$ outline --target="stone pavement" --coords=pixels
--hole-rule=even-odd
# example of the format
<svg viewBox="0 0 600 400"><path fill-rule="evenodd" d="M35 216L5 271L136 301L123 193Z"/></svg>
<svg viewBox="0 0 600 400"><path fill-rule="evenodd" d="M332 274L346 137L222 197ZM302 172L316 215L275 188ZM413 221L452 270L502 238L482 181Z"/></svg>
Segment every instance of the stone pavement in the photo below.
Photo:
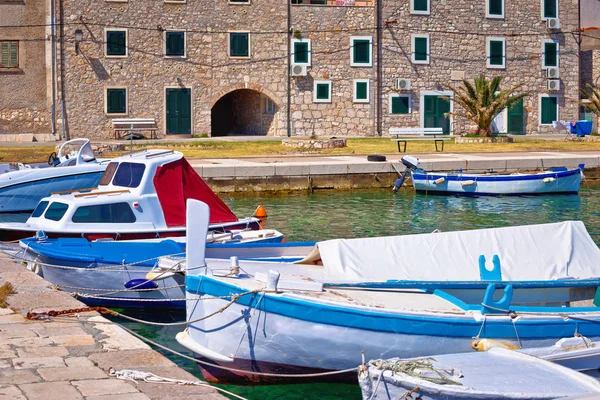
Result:
<svg viewBox="0 0 600 400"><path fill-rule="evenodd" d="M173 362L151 349L144 343L95 312L87 312L71 317L64 316L49 320L30 321L24 318L27 312L38 312L86 307L65 292L55 291L47 281L13 261L6 254L0 253L0 285L9 281L17 292L9 296L7 301L10 308L0 308L0 400L69 400L73 399L104 400L194 399L204 399L208 400L225 399L213 388L201 386L187 386L139 382L139 384L110 377L107 372L111 367L117 369L136 369L174 379L197 380L194 376L176 366Z"/></svg>

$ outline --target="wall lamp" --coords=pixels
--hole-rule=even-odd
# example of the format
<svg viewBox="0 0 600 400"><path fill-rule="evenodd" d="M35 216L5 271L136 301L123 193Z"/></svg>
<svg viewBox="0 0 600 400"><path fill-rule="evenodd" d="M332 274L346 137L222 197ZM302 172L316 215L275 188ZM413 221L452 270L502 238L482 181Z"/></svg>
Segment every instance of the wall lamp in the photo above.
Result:
<svg viewBox="0 0 600 400"><path fill-rule="evenodd" d="M83 32L81 29L77 29L74 33L75 41L75 51L76 55L79 55L79 45L80 43L83 39Z"/></svg>

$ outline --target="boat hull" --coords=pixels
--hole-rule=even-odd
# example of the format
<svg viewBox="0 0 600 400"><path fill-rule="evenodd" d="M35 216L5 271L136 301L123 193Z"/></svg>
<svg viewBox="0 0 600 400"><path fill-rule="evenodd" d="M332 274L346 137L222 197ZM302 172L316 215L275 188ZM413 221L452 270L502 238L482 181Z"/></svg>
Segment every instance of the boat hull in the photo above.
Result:
<svg viewBox="0 0 600 400"><path fill-rule="evenodd" d="M582 173L580 169L563 171L553 171L544 173L534 174L492 175L466 174L461 173L455 174L444 174L412 172L412 180L416 191L434 194L490 195L527 195L561 193L565 194L578 192L582 178Z"/></svg>

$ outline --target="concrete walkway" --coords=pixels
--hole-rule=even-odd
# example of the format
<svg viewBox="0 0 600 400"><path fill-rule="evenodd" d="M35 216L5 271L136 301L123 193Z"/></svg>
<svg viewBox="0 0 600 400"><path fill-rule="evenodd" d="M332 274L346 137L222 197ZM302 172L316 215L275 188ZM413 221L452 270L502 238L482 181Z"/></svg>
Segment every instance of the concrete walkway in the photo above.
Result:
<svg viewBox="0 0 600 400"><path fill-rule="evenodd" d="M198 399L226 399L211 387L148 383L140 382L139 384L110 377L107 372L109 368L142 370L173 379L198 380L194 376L176 366L173 362L151 349L145 344L95 312L84 312L74 316L64 316L53 319L31 321L24 318L27 313L86 307L66 293L52 289L49 283L23 266L14 262L4 254L0 254L0 285L9 281L17 292L8 297L9 308L0 308L0 399L15 400L73 400L78 399L101 400Z"/></svg>

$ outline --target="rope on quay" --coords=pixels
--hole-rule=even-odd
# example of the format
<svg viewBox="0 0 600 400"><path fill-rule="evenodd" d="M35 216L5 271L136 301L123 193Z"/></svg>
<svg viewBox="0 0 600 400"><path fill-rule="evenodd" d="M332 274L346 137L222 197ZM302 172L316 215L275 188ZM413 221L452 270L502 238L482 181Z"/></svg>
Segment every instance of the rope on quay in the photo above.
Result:
<svg viewBox="0 0 600 400"><path fill-rule="evenodd" d="M121 370L116 370L111 367L108 372L110 376L118 379L132 381L137 385L137 381L140 380L148 383L152 383L175 384L188 386L190 385L208 387L213 388L235 398L243 400L247 400L247 399L231 392L216 386L210 385L209 383L198 380L189 381L189 380L167 378L159 376L150 372L147 372L136 370L125 369Z"/></svg>

